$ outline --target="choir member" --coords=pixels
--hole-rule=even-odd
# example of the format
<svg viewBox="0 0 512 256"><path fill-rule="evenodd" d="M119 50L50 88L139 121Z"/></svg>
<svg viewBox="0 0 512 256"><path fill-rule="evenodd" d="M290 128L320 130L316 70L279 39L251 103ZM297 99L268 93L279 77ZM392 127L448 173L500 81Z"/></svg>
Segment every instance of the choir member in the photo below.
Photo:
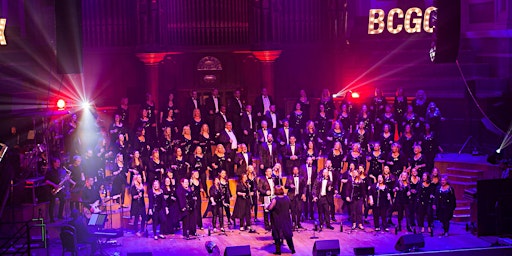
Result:
<svg viewBox="0 0 512 256"><path fill-rule="evenodd" d="M421 142L422 153L423 153L425 157L424 162L425 160L425 167L428 172L434 168L434 159L438 152L442 152L443 151L441 147L439 145L437 139L438 141L437 134L431 128L431 124L427 122L424 127L424 132L421 137Z"/></svg>
<svg viewBox="0 0 512 256"><path fill-rule="evenodd" d="M190 92L190 96L186 99L184 109L183 117L186 121L187 120L192 116L195 116L195 113L193 113L197 110L195 109L200 110L202 106L198 97L197 90L196 92L195 90Z"/></svg>
<svg viewBox="0 0 512 256"><path fill-rule="evenodd" d="M413 108L412 105L408 105L405 113L402 118L402 122L401 124L404 129L407 124L409 124L410 125L414 133L417 134L418 131L420 131L420 127L422 127L422 123L423 123L419 118L417 114L415 113Z"/></svg>
<svg viewBox="0 0 512 256"><path fill-rule="evenodd" d="M405 215L406 219L406 226L409 232L411 232L411 223L409 219L410 216L409 211L409 199L411 194L410 190L410 186L409 177L407 172L402 172L399 177L397 181L396 185L393 189L394 198L394 202L393 206L395 211L397 211L398 222L397 227L397 231L402 231L402 221Z"/></svg>
<svg viewBox="0 0 512 256"><path fill-rule="evenodd" d="M366 196L366 190L364 182L361 178L360 174L359 174L358 170L354 170L352 175L349 177L349 181L346 183L347 187L345 195L346 201L350 203L350 208L352 224L353 231L357 227L362 230L364 229L362 216L363 214L362 210L363 204L363 200Z"/></svg>
<svg viewBox="0 0 512 256"><path fill-rule="evenodd" d="M333 230L334 228L330 223L330 216L329 203L330 205L329 199L331 198L329 195L334 193L334 185L332 181L329 176L329 169L324 169L321 176L315 182L313 188L313 201L317 203L318 212L320 224L319 228L321 232L324 223L326 226L326 228Z"/></svg>
<svg viewBox="0 0 512 256"><path fill-rule="evenodd" d="M364 146L363 148L362 145L358 143L353 143L352 146L351 151L347 153L347 154L345 158L346 165L348 165L352 162L357 168L357 166L362 165L366 167L366 158L363 152L366 150Z"/></svg>
<svg viewBox="0 0 512 256"><path fill-rule="evenodd" d="M425 119L426 123L429 123L431 127L432 131L438 133L440 124L444 119L441 114L440 110L436 106L435 102L430 102L428 106Z"/></svg>
<svg viewBox="0 0 512 256"><path fill-rule="evenodd" d="M215 178L213 182L213 184L210 188L209 193L209 198L210 204L212 208L212 215L213 213L212 222L213 232L217 232L216 224L218 219L220 227L219 225L221 231L224 232L224 217L223 213L224 195L220 187L220 182L219 178Z"/></svg>
<svg viewBox="0 0 512 256"><path fill-rule="evenodd" d="M136 236L140 237L144 234L146 226L146 208L144 198L144 191L145 193L144 185L142 180L142 176L139 174L135 174L133 177L133 181L130 190L130 194L132 198L131 202L130 215L134 217L134 229L136 232ZM140 219L140 229L138 225Z"/></svg>
<svg viewBox="0 0 512 256"><path fill-rule="evenodd" d="M261 143L258 151L260 156L260 170L265 170L268 168L270 168L275 165L278 161L278 151L276 143L273 142L273 138L272 134L268 134L267 137L267 142Z"/></svg>
<svg viewBox="0 0 512 256"><path fill-rule="evenodd" d="M340 123L342 128L344 132L349 133L352 131L353 122L352 117L348 110L348 106L346 104L342 104L340 110L337 121Z"/></svg>
<svg viewBox="0 0 512 256"><path fill-rule="evenodd" d="M178 201L180 214L180 218L182 221L182 231L183 235L187 240L192 235L196 235L196 225L195 216L193 213L193 206L195 205L195 201L199 199L197 198L194 199L192 190L189 186L189 180L183 177L180 182L182 186L178 186L177 193L176 191Z"/></svg>
<svg viewBox="0 0 512 256"><path fill-rule="evenodd" d="M396 176L392 174L388 165L384 165L382 174L384 179L384 182L389 189L392 190L394 187L396 183ZM392 214L392 210L390 210L389 209L387 219L388 217L388 224L392 224L392 219L391 221Z"/></svg>
<svg viewBox="0 0 512 256"><path fill-rule="evenodd" d="M272 169L268 167L265 171L265 176L259 179L258 184L258 189L260 196L261 194L260 199L262 203L265 203L265 200L269 200L275 196L274 190L275 186L278 182L276 178L272 177ZM271 225L270 220L270 216L268 212L269 211L264 211L263 216L264 214L264 220L265 230L270 230Z"/></svg>
<svg viewBox="0 0 512 256"><path fill-rule="evenodd" d="M218 139L219 143L223 144L225 149L225 152L229 160L228 159L227 167L226 171L227 170L230 176L234 176L234 167L232 163L232 160L234 160L235 154L238 149L238 145L239 143L234 132L232 128L232 123L230 122L226 122L225 127L220 134L219 138Z"/></svg>
<svg viewBox="0 0 512 256"><path fill-rule="evenodd" d="M402 172L406 170L408 162L408 160L400 151L400 144L396 143L393 143L391 147L391 151L386 160L385 166L386 164L390 169L391 173L396 177L398 177Z"/></svg>
<svg viewBox="0 0 512 256"><path fill-rule="evenodd" d="M391 151L391 146L394 142L394 135L391 131L389 124L384 124L382 133L380 133L379 139L382 150L384 154L389 154Z"/></svg>
<svg viewBox="0 0 512 256"><path fill-rule="evenodd" d="M307 145L309 142L313 142L316 146L320 146L323 142L323 141L320 137L315 127L315 123L313 121L309 120L308 122L307 120L306 126L303 133L302 138L302 143L303 145Z"/></svg>
<svg viewBox="0 0 512 256"><path fill-rule="evenodd" d="M292 222L289 214L291 207L290 199L284 194L284 190L282 186L276 186L276 197L273 198L270 204L267 208L271 213L272 219L272 235L276 249L275 254L280 255L281 251L282 240L286 240L288 246L292 254L296 253L295 252L295 248L293 242Z"/></svg>
<svg viewBox="0 0 512 256"><path fill-rule="evenodd" d="M421 184L421 179L418 175L418 171L416 169L412 169L411 172L410 181L409 212L409 218L411 229L415 232L416 232L415 227L416 229L416 219L418 207L417 208L418 202L418 191Z"/></svg>
<svg viewBox="0 0 512 256"><path fill-rule="evenodd" d="M288 145L290 140L289 141L290 136L294 134L294 130L289 126L289 122L288 119L285 119L281 122L283 123L283 127L279 128L277 132L277 141L280 147L285 147L283 146Z"/></svg>
<svg viewBox="0 0 512 256"><path fill-rule="evenodd" d="M151 146L149 142L148 142L145 134L146 132L145 128L141 127L138 127L135 134L136 138L132 148L140 153L142 158L144 159L149 158L151 150Z"/></svg>
<svg viewBox="0 0 512 256"><path fill-rule="evenodd" d="M380 143L378 142L374 142L373 145L373 149L372 153L368 155L367 160L369 164L368 175L372 184L377 183L377 179L378 175L382 174L383 165L385 162L385 156L382 152L381 150Z"/></svg>
<svg viewBox="0 0 512 256"><path fill-rule="evenodd" d="M368 152L369 150L367 146L368 146L368 142L370 137L369 131L365 130L364 126L364 122L359 122L356 130L352 133L352 137L351 141L354 143L358 143L364 152Z"/></svg>
<svg viewBox="0 0 512 256"><path fill-rule="evenodd" d="M192 170L197 170L199 174L199 178L201 182L201 192L205 192L207 187L206 183L207 177L206 171L210 168L208 162L209 162L207 157L203 152L203 150L201 146L197 146L194 151L194 153L191 157L189 163Z"/></svg>
<svg viewBox="0 0 512 256"><path fill-rule="evenodd" d="M304 179L304 176L300 175L299 169L297 166L293 166L292 175L289 176L286 181L285 187L287 190L287 194L290 200L291 204L291 211L293 227L297 229L302 228L300 221L301 215L302 215L303 203L306 199L306 183L307 179Z"/></svg>
<svg viewBox="0 0 512 256"><path fill-rule="evenodd" d="M177 124L179 117L180 110L179 109L176 105L174 101L174 93L170 92L172 93L169 93L167 103L162 106L162 110L160 116L160 124L161 122L163 127L171 126L173 127L173 131L176 132L178 131L174 131L174 127L175 128L177 129Z"/></svg>
<svg viewBox="0 0 512 256"><path fill-rule="evenodd" d="M427 97L425 91L421 90L418 90L416 94L415 99L412 100L411 104L416 115L418 115L420 120L423 122L427 111Z"/></svg>
<svg viewBox="0 0 512 256"><path fill-rule="evenodd" d="M348 140L346 136L346 132L343 129L342 123L338 121L334 121L336 122L333 122L331 130L328 133L326 139L327 148L333 148L334 144L337 142L341 143L342 149L347 146L347 142Z"/></svg>
<svg viewBox="0 0 512 256"><path fill-rule="evenodd" d="M277 132L280 127L282 124L281 118L279 114L276 111L276 107L275 105L271 105L269 109L270 110L265 113L265 117L264 119L267 123L269 127L273 132Z"/></svg>
<svg viewBox="0 0 512 256"><path fill-rule="evenodd" d="M128 139L128 130L125 125L126 124L122 122L121 115L116 113L114 116L114 121L110 127L109 126L109 131L111 139L111 144L114 144L116 139L121 135L125 136L125 139Z"/></svg>
<svg viewBox="0 0 512 256"><path fill-rule="evenodd" d="M212 91L211 95L205 100L205 108L209 125L213 127L214 123L215 125L217 115L220 111L221 104L219 94L218 88L214 88ZM221 129L224 127L223 125L219 128Z"/></svg>
<svg viewBox="0 0 512 256"><path fill-rule="evenodd" d="M149 202L148 215L151 216L154 239L156 240L161 239L165 239L165 237L161 232L157 236L157 227L160 227L160 232L166 224L166 216L169 212L169 208L167 206L164 196L163 190L161 189L159 180L154 180L152 184L152 188L148 191Z"/></svg>
<svg viewBox="0 0 512 256"><path fill-rule="evenodd" d="M254 222L260 222L257 218L258 206L258 191L257 174L256 174L254 165L249 165L247 168L247 172L248 184L250 188L250 190L254 192L252 196L251 197L251 206L253 210L254 214Z"/></svg>
<svg viewBox="0 0 512 256"><path fill-rule="evenodd" d="M191 127L189 126L184 126L182 130L182 133L178 140L178 145L181 149L184 157L188 158L192 154L192 150L193 150L192 146L194 143L194 138L191 132ZM203 125L201 124L200 128Z"/></svg>
<svg viewBox="0 0 512 256"><path fill-rule="evenodd" d="M383 98L382 90L379 88L375 88L374 96L372 99L370 109L371 111L375 116L377 118L379 117L384 113L387 102L385 98L384 96Z"/></svg>
<svg viewBox="0 0 512 256"><path fill-rule="evenodd" d="M197 200L195 200L195 204L193 207L193 213L191 213L195 215L195 224L199 229L203 230L203 225L201 213L201 191L204 191L201 182L199 173L196 169L191 172L191 176L190 180L189 185L190 186L192 191L193 197L197 198Z"/></svg>
<svg viewBox="0 0 512 256"><path fill-rule="evenodd" d="M221 170L219 174L220 186L220 188L224 196L223 197L224 201L223 202L223 210L225 211L229 226L230 225L232 225L232 218L230 208L230 200L232 196L232 194L229 185L229 181L227 175L227 171L225 170Z"/></svg>
<svg viewBox="0 0 512 256"><path fill-rule="evenodd" d="M210 179L215 179L219 174L222 170L226 170L227 169L227 165L230 160L226 154L225 155L225 150L223 145L219 143L216 147L214 154L212 158L211 165Z"/></svg>
<svg viewBox="0 0 512 256"><path fill-rule="evenodd" d="M318 164L318 159L321 154L313 142L309 141L306 145L305 144L306 148L303 152L301 157L302 161L302 163L305 163L308 158L311 158L313 162L312 164L316 167Z"/></svg>
<svg viewBox="0 0 512 256"><path fill-rule="evenodd" d="M268 93L267 88L262 88L261 93L261 95L257 96L254 102L254 110L258 119L258 122L262 120L266 112L269 111L271 105L275 104L274 103L271 96L268 95Z"/></svg>
<svg viewBox="0 0 512 256"><path fill-rule="evenodd" d="M199 109L194 109L192 112L192 116L191 120L187 122L190 129L190 134L191 132L192 139L196 140L199 135L202 128L204 124L208 124L202 119L201 113ZM212 136L215 134L209 134Z"/></svg>
<svg viewBox="0 0 512 256"><path fill-rule="evenodd" d="M117 109L116 112L121 118L121 122L126 125L128 125L129 119L129 113L128 109L129 105L128 97L122 97L120 101L120 104Z"/></svg>
<svg viewBox="0 0 512 256"><path fill-rule="evenodd" d="M399 134L400 134L404 131L404 127L402 124L403 117L407 109L407 104L408 106L407 99L408 98L403 95L403 88L397 88L394 99L393 106L395 113L396 119L398 123Z"/></svg>
<svg viewBox="0 0 512 256"><path fill-rule="evenodd" d="M412 129L410 124L406 124L403 128L403 130L402 134L399 139L399 144L401 145L402 151L406 159L410 159L413 155L413 147L416 140L416 136L413 135Z"/></svg>
<svg viewBox="0 0 512 256"><path fill-rule="evenodd" d="M174 150L174 156L171 160L169 164L170 168L174 174L176 178L176 180L180 180L183 178L189 178L190 176L189 168L190 166L186 157L183 153L183 151L180 147L176 147Z"/></svg>
<svg viewBox="0 0 512 256"><path fill-rule="evenodd" d="M324 142L320 145L322 149L326 146L325 143L328 131L329 131L331 124L330 120L328 120L325 110L325 109L324 105L320 104L319 106L319 110L314 120L315 127L317 128L318 132L319 139L323 141Z"/></svg>
<svg viewBox="0 0 512 256"><path fill-rule="evenodd" d="M240 129L241 116L242 116L244 108L243 107L243 103L242 103L240 90L235 90L234 94L233 92L233 97L228 101L228 105L227 112L230 118L229 118L232 122L235 130L239 131Z"/></svg>
<svg viewBox="0 0 512 256"><path fill-rule="evenodd" d="M431 231L433 221L432 200L434 197L434 191L435 187L430 182L430 175L428 172L424 172L422 176L422 180L421 184L418 189L417 204L417 219L418 227L421 227L421 233L425 232L425 228L424 223L426 217L428 230L429 234Z"/></svg>
<svg viewBox="0 0 512 256"><path fill-rule="evenodd" d="M242 175L247 173L247 170L248 166L253 165L253 159L252 155L249 151L248 153L248 148L246 144L241 144L240 147L241 147L241 151L236 154L235 161L234 160L236 167L237 165L236 173L239 178Z"/></svg>
<svg viewBox="0 0 512 256"><path fill-rule="evenodd" d="M173 155L173 152L174 142L171 137L171 129L170 127L166 127L163 131L163 135L160 141L159 142L159 148L162 155L162 158L164 162L169 163Z"/></svg>
<svg viewBox="0 0 512 256"><path fill-rule="evenodd" d="M247 105L245 109L246 109L241 118L241 129L243 134L241 138L242 138L241 141L246 144L249 148L253 149L253 145L255 134L256 128L256 124L255 119L252 113L252 107L251 105Z"/></svg>
<svg viewBox="0 0 512 256"><path fill-rule="evenodd" d="M236 201L234 207L233 215L233 219L240 219L240 231L248 230L252 230L251 225L251 204L252 198L255 190L250 186L248 181L247 174L242 174L237 184L236 189Z"/></svg>
<svg viewBox="0 0 512 256"><path fill-rule="evenodd" d="M147 170L147 178L148 184L153 184L153 181L157 180L161 180L163 176L165 168L164 163L160 158L159 151L158 149L153 149L152 154L148 163Z"/></svg>
<svg viewBox="0 0 512 256"><path fill-rule="evenodd" d="M140 111L140 115L139 119L137 119L134 125L134 130L144 129L144 133L145 141L150 146L154 143L155 139L155 134L150 132L151 124L150 120L148 116L148 112L147 109L141 109Z"/></svg>
<svg viewBox="0 0 512 256"><path fill-rule="evenodd" d="M313 187L315 182L317 178L317 166L313 164L313 158L307 157L305 165L301 165L301 174L304 178L304 191L305 189L304 196L304 217L313 220L314 216Z"/></svg>
<svg viewBox="0 0 512 256"><path fill-rule="evenodd" d="M179 133L178 126L178 122L174 116L175 115L174 113L178 110L173 110L171 109L167 111L167 117L161 121L161 126L164 131L165 131L166 128L170 128L172 133L174 134L178 134Z"/></svg>
<svg viewBox="0 0 512 256"><path fill-rule="evenodd" d="M268 135L271 134L272 134L272 129L268 128L268 124L267 121L263 120L262 122L261 120L261 128L256 131L256 136L258 145L260 145L265 142L267 142ZM289 135L291 135L290 133Z"/></svg>
<svg viewBox="0 0 512 256"><path fill-rule="evenodd" d="M291 173L293 167L297 167L300 166L300 156L302 155L303 147L298 144L295 136L291 136L290 139L290 144L285 147L284 150L284 157L286 169L285 170L285 174L288 175Z"/></svg>
<svg viewBox="0 0 512 256"><path fill-rule="evenodd" d="M370 112L368 110L368 106L367 108L366 104L363 104L361 108L361 110L357 117L355 125L356 125L360 122L364 122L365 125L364 128L367 131L371 131L372 129L373 123L373 119Z"/></svg>
<svg viewBox="0 0 512 256"><path fill-rule="evenodd" d="M202 147L202 150L205 155L209 158L212 154L212 145L216 145L213 138L210 134L209 126L206 123L202 125L199 135L197 139L198 143L198 145Z"/></svg>
<svg viewBox="0 0 512 256"><path fill-rule="evenodd" d="M136 150L133 152L133 156L129 165L129 170L131 179L129 180L130 185L135 175L141 175L142 179L142 183L146 181L146 166L139 151Z"/></svg>
<svg viewBox="0 0 512 256"><path fill-rule="evenodd" d="M320 103L320 104L324 105L325 111L329 120L333 120L334 118L334 113L336 109L332 98L330 93L328 89L323 89L321 94Z"/></svg>
<svg viewBox="0 0 512 256"><path fill-rule="evenodd" d="M304 116L305 115L301 108L301 104L296 102L294 111L291 112L289 116L290 127L294 129L295 133L295 134L299 139L302 138L303 130L305 126L306 122L306 120Z"/></svg>
<svg viewBox="0 0 512 256"><path fill-rule="evenodd" d="M119 153L116 155L116 159L114 164L114 168L112 173L113 179L111 195L115 199L120 197L120 201L124 208L124 201L125 189L127 181L127 173L128 169L126 164L124 163L124 159L123 154Z"/></svg>
<svg viewBox="0 0 512 256"><path fill-rule="evenodd" d="M219 137L221 132L223 131L226 126L226 123L230 121L228 118L226 111L226 107L225 106L221 106L220 109L220 111L214 114L214 123L210 124L210 127L214 127L215 137Z"/></svg>
<svg viewBox="0 0 512 256"><path fill-rule="evenodd" d="M440 176L439 169L436 167L435 166L432 170L430 180L431 180L431 184L435 186L433 187L437 187L439 184L440 180Z"/></svg>
<svg viewBox="0 0 512 256"><path fill-rule="evenodd" d="M327 160L331 162L333 170L333 181L337 182L339 179L339 177L343 168L344 163L344 159L342 147L340 142L335 142L334 146L331 151L327 156Z"/></svg>
<svg viewBox="0 0 512 256"><path fill-rule="evenodd" d="M384 179L382 175L378 175L377 183L371 186L370 194L369 199L369 203L373 208L373 214L375 231L380 231L382 227L382 229L389 232L389 228L387 226L386 216L390 206L391 197L390 193L390 189L384 184ZM379 225L379 219L381 220Z"/></svg>
<svg viewBox="0 0 512 256"><path fill-rule="evenodd" d="M174 177L172 172L168 172L166 177L164 179L164 185L163 190L164 194L164 198L166 202L166 206L169 208L169 212L166 215L166 224L163 230L162 234L174 234L179 227L179 207L177 202L176 187L177 183Z"/></svg>
<svg viewBox="0 0 512 256"><path fill-rule="evenodd" d="M454 210L455 210L456 204L455 192L453 188L448 181L447 176L442 176L440 181L440 185L435 189L434 197L433 210L436 211L436 215L441 222L443 227L443 231L442 236L448 236L450 221L452 219Z"/></svg>
<svg viewBox="0 0 512 256"><path fill-rule="evenodd" d="M310 102L304 89L301 89L299 92L299 97L296 102L297 104L298 102L301 106L301 108L304 112L304 116L305 120L309 120L310 118Z"/></svg>
<svg viewBox="0 0 512 256"><path fill-rule="evenodd" d="M413 157L409 160L409 167L406 169L409 171L416 170L420 178L425 170L426 165L424 156L422 153L422 147L419 145L415 145L413 148L414 153Z"/></svg>

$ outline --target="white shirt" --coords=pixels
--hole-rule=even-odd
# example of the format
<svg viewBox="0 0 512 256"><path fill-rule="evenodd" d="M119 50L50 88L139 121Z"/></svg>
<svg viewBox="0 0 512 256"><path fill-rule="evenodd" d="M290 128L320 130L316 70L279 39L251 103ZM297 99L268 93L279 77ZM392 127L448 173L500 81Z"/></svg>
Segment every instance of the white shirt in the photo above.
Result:
<svg viewBox="0 0 512 256"><path fill-rule="evenodd" d="M218 97L213 97L214 106L215 110L215 113L218 113L219 111Z"/></svg>
<svg viewBox="0 0 512 256"><path fill-rule="evenodd" d="M198 104L197 99L192 98L193 103L195 107L196 110L198 108Z"/></svg>
<svg viewBox="0 0 512 256"><path fill-rule="evenodd" d="M273 127L274 129L278 127L277 126L276 114L272 112L270 114L272 121L273 125L272 129Z"/></svg>
<svg viewBox="0 0 512 256"><path fill-rule="evenodd" d="M248 111L247 115L249 120L250 125L250 129L253 129L252 118L251 112L250 114Z"/></svg>
<svg viewBox="0 0 512 256"><path fill-rule="evenodd" d="M327 188L327 183L329 181L323 178L322 179L322 184L321 191L320 195L322 196L326 196Z"/></svg>
<svg viewBox="0 0 512 256"><path fill-rule="evenodd" d="M242 152L243 155L245 160L247 166L249 164L248 161L248 156L247 152Z"/></svg>
<svg viewBox="0 0 512 256"><path fill-rule="evenodd" d="M312 167L308 166L307 167L307 185L311 185Z"/></svg>
<svg viewBox="0 0 512 256"><path fill-rule="evenodd" d="M274 187L275 185L272 178L268 179L267 177L267 180L270 186L271 196L275 195L274 194Z"/></svg>
<svg viewBox="0 0 512 256"><path fill-rule="evenodd" d="M284 130L286 139L286 144L289 144L289 128L286 128L285 126Z"/></svg>
<svg viewBox="0 0 512 256"><path fill-rule="evenodd" d="M224 121L227 122L227 118L225 114L221 112L221 116L222 116Z"/></svg>
<svg viewBox="0 0 512 256"><path fill-rule="evenodd" d="M295 145L290 145L292 157L293 156L295 155Z"/></svg>
<svg viewBox="0 0 512 256"><path fill-rule="evenodd" d="M231 143L231 149L235 149L236 151L238 144L237 146L237 141L236 137L231 129L231 131L228 131L227 129L225 130L228 135L230 138L232 142Z"/></svg>
<svg viewBox="0 0 512 256"><path fill-rule="evenodd" d="M295 195L298 195L299 193L299 177L294 177L295 191Z"/></svg>
<svg viewBox="0 0 512 256"><path fill-rule="evenodd" d="M269 142L268 146L270 154L271 157L272 155L272 144L270 143Z"/></svg>
<svg viewBox="0 0 512 256"><path fill-rule="evenodd" d="M270 101L268 96L262 96L263 106L264 106L263 113L267 113L265 112L269 111L270 106L270 104L271 106Z"/></svg>
<svg viewBox="0 0 512 256"><path fill-rule="evenodd" d="M237 101L240 108L241 110L243 108L242 104L239 98L236 98Z"/></svg>
<svg viewBox="0 0 512 256"><path fill-rule="evenodd" d="M265 128L261 130L263 131L262 132L264 137L264 141L267 142L268 132L269 131Z"/></svg>

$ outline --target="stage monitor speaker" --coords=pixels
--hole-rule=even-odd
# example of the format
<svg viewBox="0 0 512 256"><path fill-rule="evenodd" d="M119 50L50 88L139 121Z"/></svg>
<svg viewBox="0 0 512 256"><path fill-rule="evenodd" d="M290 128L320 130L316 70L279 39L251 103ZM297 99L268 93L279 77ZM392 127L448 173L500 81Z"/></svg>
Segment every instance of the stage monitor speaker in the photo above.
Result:
<svg viewBox="0 0 512 256"><path fill-rule="evenodd" d="M437 18L434 22L434 28L431 52L431 60L435 63L452 63L456 61L458 56L460 36L461 18L461 0L434 0L434 5L437 9Z"/></svg>
<svg viewBox="0 0 512 256"><path fill-rule="evenodd" d="M358 248L354 248L354 255L361 256L366 256L375 255L375 247L360 247Z"/></svg>
<svg viewBox="0 0 512 256"><path fill-rule="evenodd" d="M135 252L131 253L127 253L127 256L151 256L153 255L152 252Z"/></svg>
<svg viewBox="0 0 512 256"><path fill-rule="evenodd" d="M320 256L335 255L339 255L340 253L340 247L339 240L317 240L319 241L315 241L313 249L313 256Z"/></svg>
<svg viewBox="0 0 512 256"><path fill-rule="evenodd" d="M224 256L251 256L250 245L245 245L241 246L227 246L224 252Z"/></svg>
<svg viewBox="0 0 512 256"><path fill-rule="evenodd" d="M402 252L415 250L421 248L425 247L425 243L424 238L422 234L407 234L409 235L405 235L401 236L395 245L395 249Z"/></svg>
<svg viewBox="0 0 512 256"><path fill-rule="evenodd" d="M82 0L55 0L55 12L56 34L57 70L58 74L77 74L82 72Z"/></svg>

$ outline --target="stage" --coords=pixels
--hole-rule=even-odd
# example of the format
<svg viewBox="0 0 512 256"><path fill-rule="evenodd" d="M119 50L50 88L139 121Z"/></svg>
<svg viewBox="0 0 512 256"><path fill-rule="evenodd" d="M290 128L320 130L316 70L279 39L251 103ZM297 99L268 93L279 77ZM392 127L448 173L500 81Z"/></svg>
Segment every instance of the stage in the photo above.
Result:
<svg viewBox="0 0 512 256"><path fill-rule="evenodd" d="M174 235L155 241L150 230L149 238L135 236L129 227L124 229L124 236L116 239L117 245L108 244L104 251L111 255L124 255L137 252L151 252L155 255L168 255L172 253L176 255L184 254L189 255L208 255L205 248L205 243L210 240L217 244L222 254L227 246L250 245L252 255L269 255L273 253L275 248L272 243L271 234L266 232L263 228L263 223L259 222L255 227L257 233L241 232L237 229L226 229L225 235L221 233L213 233L208 237L208 230L198 230L199 238L191 240L186 240L179 234ZM344 225L344 232L340 232L340 222L334 224L335 230L324 229L320 232L315 233L318 239L310 239L313 234L313 222L306 222L302 225L308 230L294 233L294 239L297 255L312 255L312 249L315 241L321 240L338 239L340 243L341 255L354 255L353 249L357 247L374 247L376 255L400 253L394 247L399 237L408 233L403 231L396 234L394 228L390 228L390 232L375 232L372 225L366 225L364 230L350 231L348 224L345 220ZM423 234L426 246L420 252L432 252L436 251L475 248L486 248L496 241L496 237L478 237L466 231L465 223L452 223L449 237L439 237L442 231L440 222L436 222L433 237L426 233ZM49 237L49 250L51 256L61 254L62 248L58 238L61 222L48 225ZM45 255L47 251L41 250L35 250L32 255ZM291 255L290 251L286 245L283 245L283 255ZM81 250L79 255L89 255L89 250ZM210 224L211 218L206 218L204 221L207 228ZM346 220L347 216L338 214L336 218ZM371 215L368 221L373 222ZM393 220L396 224L396 215ZM151 226L147 229L151 230Z"/></svg>

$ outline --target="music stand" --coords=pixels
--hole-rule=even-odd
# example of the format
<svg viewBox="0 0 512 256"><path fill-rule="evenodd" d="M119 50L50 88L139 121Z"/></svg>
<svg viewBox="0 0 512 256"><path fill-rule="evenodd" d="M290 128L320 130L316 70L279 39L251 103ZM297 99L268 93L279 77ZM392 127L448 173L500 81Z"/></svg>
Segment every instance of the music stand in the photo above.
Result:
<svg viewBox="0 0 512 256"><path fill-rule="evenodd" d="M104 228L107 218L107 214L95 213L94 212L91 216L91 217L89 220L88 225L97 229L102 228Z"/></svg>

